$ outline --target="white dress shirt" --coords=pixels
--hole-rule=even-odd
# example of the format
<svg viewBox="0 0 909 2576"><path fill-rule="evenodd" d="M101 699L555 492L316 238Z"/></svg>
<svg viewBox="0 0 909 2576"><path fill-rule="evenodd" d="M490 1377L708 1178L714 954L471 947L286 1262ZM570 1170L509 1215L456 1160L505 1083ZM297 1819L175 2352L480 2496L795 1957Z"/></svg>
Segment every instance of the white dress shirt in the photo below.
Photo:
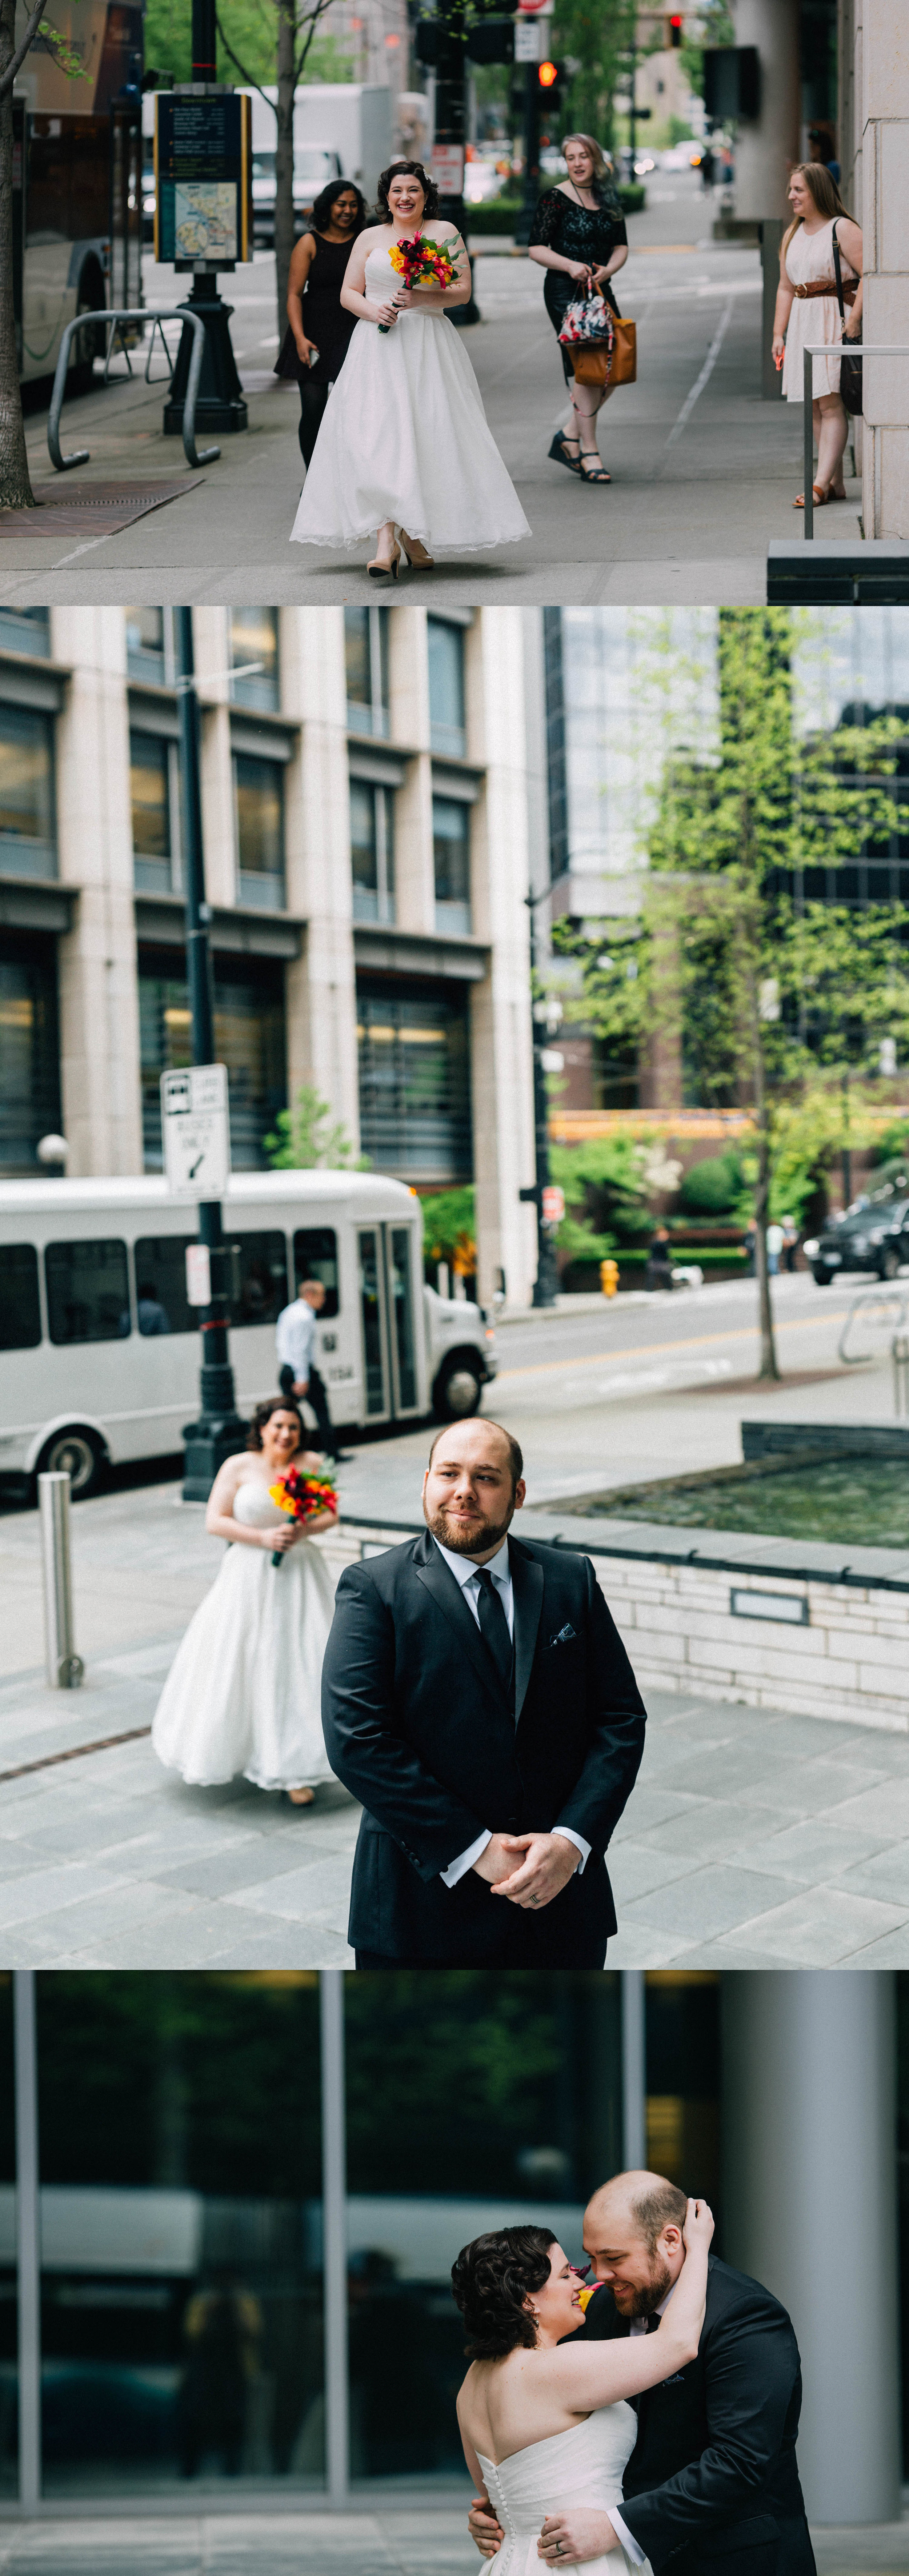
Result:
<svg viewBox="0 0 909 2576"><path fill-rule="evenodd" d="M646 2553L628 2531L619 2512L610 2507L609 2518L623 2549L634 2567L646 2564ZM630 2324L629 2339L647 2335L648 2317L635 2317ZM664 2314L676 2286L674 2282L655 2312L661 2318Z"/></svg>
<svg viewBox="0 0 909 2576"><path fill-rule="evenodd" d="M440 1554L460 1584L464 1599L479 1629L480 1571L488 1571L492 1577L505 1612L510 1640L514 1635L514 1604L507 1535L497 1552L481 1570L470 1558L456 1553L435 1540ZM492 1829L484 1829L471 1846L460 1855L440 1874L445 1885L452 1889L479 1858L492 1838ZM581 1855L580 1870L584 1868L591 1847L582 1837L571 1829L559 1827L558 1832L576 1845Z"/></svg>
<svg viewBox="0 0 909 2576"><path fill-rule="evenodd" d="M317 1326L316 1314L306 1300L298 1298L283 1309L278 1318L276 1329L276 1347L278 1366L290 1366L293 1370L295 1382L308 1381Z"/></svg>

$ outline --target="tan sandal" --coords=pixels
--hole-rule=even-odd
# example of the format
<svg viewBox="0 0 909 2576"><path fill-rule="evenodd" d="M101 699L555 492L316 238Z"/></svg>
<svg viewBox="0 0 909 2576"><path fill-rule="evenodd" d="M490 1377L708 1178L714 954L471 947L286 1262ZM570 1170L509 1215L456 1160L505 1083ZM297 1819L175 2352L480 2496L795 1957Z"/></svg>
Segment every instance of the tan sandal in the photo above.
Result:
<svg viewBox="0 0 909 2576"><path fill-rule="evenodd" d="M831 497L829 488L822 487L813 483L812 488L814 507L818 508L825 505ZM804 495L800 494L794 501L793 506L798 509L803 509L805 505Z"/></svg>

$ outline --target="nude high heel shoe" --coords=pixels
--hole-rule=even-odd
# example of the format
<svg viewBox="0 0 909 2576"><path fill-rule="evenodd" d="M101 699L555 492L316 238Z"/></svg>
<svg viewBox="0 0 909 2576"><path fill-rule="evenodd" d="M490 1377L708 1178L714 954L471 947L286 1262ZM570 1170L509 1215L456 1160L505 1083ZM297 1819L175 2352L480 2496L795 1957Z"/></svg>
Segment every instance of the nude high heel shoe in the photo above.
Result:
<svg viewBox="0 0 909 2576"><path fill-rule="evenodd" d="M428 555L421 541L409 539L402 529L402 543L409 567L418 570L434 568L434 559Z"/></svg>
<svg viewBox="0 0 909 2576"><path fill-rule="evenodd" d="M387 563L379 559L369 562L366 568L369 577L376 581L392 579L397 583L401 552L400 548L395 540L393 555Z"/></svg>

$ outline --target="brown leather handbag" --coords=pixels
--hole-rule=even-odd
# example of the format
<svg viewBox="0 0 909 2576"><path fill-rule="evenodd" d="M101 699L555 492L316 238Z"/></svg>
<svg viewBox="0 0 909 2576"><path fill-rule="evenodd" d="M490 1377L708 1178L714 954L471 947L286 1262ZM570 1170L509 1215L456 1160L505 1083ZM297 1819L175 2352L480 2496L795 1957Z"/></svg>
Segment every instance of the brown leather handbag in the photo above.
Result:
<svg viewBox="0 0 909 2576"><path fill-rule="evenodd" d="M583 383L616 385L635 382L637 378L636 345L636 326L633 320L613 315L613 342L611 356L605 346L578 346L571 351L575 381Z"/></svg>

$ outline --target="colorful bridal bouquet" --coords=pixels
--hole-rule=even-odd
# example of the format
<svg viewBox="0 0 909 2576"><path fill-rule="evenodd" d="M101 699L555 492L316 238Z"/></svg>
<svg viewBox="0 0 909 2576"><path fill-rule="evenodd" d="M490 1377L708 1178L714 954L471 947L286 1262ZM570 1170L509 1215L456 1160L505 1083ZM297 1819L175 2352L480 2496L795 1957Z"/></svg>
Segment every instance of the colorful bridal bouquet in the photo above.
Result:
<svg viewBox="0 0 909 2576"><path fill-rule="evenodd" d="M325 1511L337 1512L337 1492L332 1480L329 1476L306 1473L291 1466L269 1491L271 1500L295 1522L305 1523ZM271 1561L274 1568L279 1569L283 1562L283 1552L273 1552Z"/></svg>
<svg viewBox="0 0 909 2576"><path fill-rule="evenodd" d="M390 247L389 260L408 289L423 283L433 285L444 291L457 281L457 253L460 245L436 241L423 235L399 240ZM387 333L392 326L379 324L380 333Z"/></svg>

